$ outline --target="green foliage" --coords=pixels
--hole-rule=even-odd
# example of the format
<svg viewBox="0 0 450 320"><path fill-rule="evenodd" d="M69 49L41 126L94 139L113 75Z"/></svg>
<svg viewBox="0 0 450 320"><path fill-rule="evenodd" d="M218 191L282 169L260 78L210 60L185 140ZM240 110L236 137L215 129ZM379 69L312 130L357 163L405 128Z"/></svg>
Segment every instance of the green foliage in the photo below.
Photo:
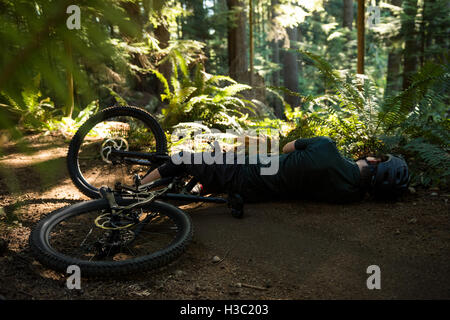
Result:
<svg viewBox="0 0 450 320"><path fill-rule="evenodd" d="M450 157L449 153L450 149L448 145L444 146L433 144L422 138L416 138L411 140L400 149L402 149L410 154L411 163L410 165L414 174L413 179L413 184L421 184L427 186L434 184L443 187L448 187L450 176Z"/></svg>
<svg viewBox="0 0 450 320"><path fill-rule="evenodd" d="M171 77L170 82L159 72L155 70L151 70L164 86L164 92L161 96L162 101L167 103L162 109L163 121L164 127L171 127L181 122L201 121L207 126L220 128L235 127L239 126L239 122L246 118L244 111L252 111L252 102L249 101L239 96L240 92L252 88L247 85L238 83L229 77L217 75L211 75L205 72L201 63L189 65L181 54L176 54L172 60L173 71ZM223 83L228 84L220 86Z"/></svg>
<svg viewBox="0 0 450 320"><path fill-rule="evenodd" d="M55 109L54 104L49 97L42 99L42 94L34 83L39 82L39 75L34 80L29 83L27 87L23 88L21 94L24 104L23 106L19 105L5 93L0 93L0 97L8 104L2 104L1 107L16 115L18 127L25 129L26 131L43 129L46 127L46 123L55 117L59 112Z"/></svg>
<svg viewBox="0 0 450 320"><path fill-rule="evenodd" d="M386 137L382 137L388 148L407 155L411 160L410 166L414 167L413 184L448 186L450 179L450 158L449 154L450 148L449 144L450 138L450 120L448 116L450 77L449 66L432 65L425 65L423 69L413 76L413 82L409 88L395 97L388 100L388 105L392 105L394 110L398 110L396 114L391 115L385 125ZM418 88L417 91L411 91L412 88ZM382 111L386 112L386 106ZM397 103L393 104L396 99Z"/></svg>
<svg viewBox="0 0 450 320"><path fill-rule="evenodd" d="M309 52L301 51L320 71L329 93L323 95L304 97L303 108L287 112L288 118L296 122L297 127L286 137L286 141L295 136L307 137L321 135L331 136L348 156L356 158L365 155L383 153L402 153L408 160L413 173L413 183L441 185L446 185L449 181L449 160L450 122L448 118L448 89L450 84L448 68L430 61L412 77L412 83L410 87L396 95L383 100L377 96L377 90L368 79L359 79L349 74L343 75L336 71L322 58Z"/></svg>
<svg viewBox="0 0 450 320"><path fill-rule="evenodd" d="M99 111L99 104L97 99L89 104L82 110L78 114L75 118L67 117L56 118L54 117L50 119L43 123L45 130L50 131L56 131L67 137L72 137L76 132L81 125L85 122L94 114Z"/></svg>
<svg viewBox="0 0 450 320"><path fill-rule="evenodd" d="M30 85L30 79L40 78L39 82L35 83L35 88L41 91L44 96L49 96L58 105L64 105L68 93L65 85L66 81L68 66L73 63L79 67L73 69L73 77L76 84L78 99L91 100L96 94L96 88L92 80L91 71L118 66L124 59L110 60L119 52L110 40L110 34L107 25L114 25L126 32L132 33L135 29L133 24L126 19L126 14L118 1L81 1L77 3L82 9L82 17L81 30L69 30L66 25L67 14L65 9L73 2L67 1L40 0L36 1L14 1L0 0L1 11L0 18L0 41L4 46L0 53L0 87L3 94L8 96L19 106L23 109L27 108L22 91Z"/></svg>

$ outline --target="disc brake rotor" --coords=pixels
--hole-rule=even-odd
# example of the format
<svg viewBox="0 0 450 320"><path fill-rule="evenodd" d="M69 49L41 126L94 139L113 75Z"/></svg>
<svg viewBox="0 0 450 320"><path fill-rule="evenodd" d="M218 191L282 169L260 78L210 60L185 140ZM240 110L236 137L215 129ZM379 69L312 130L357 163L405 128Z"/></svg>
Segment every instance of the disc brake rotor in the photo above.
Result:
<svg viewBox="0 0 450 320"><path fill-rule="evenodd" d="M119 230L126 229L132 227L136 223L123 220L114 221L111 213L104 213L106 214L99 215L94 221L95 225L100 228L102 229L109 230Z"/></svg>
<svg viewBox="0 0 450 320"><path fill-rule="evenodd" d="M104 141L101 147L100 153L103 161L107 163L112 163L111 158L110 160L111 153L113 149L118 150L128 151L129 148L127 140L121 137L116 137L114 138L110 138Z"/></svg>

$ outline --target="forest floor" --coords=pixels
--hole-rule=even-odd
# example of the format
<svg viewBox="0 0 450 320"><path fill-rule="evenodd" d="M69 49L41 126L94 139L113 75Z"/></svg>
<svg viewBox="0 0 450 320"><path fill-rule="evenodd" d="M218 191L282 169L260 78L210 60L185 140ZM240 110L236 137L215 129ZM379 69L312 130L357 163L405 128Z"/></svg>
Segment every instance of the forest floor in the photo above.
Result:
<svg viewBox="0 0 450 320"><path fill-rule="evenodd" d="M9 241L8 249L0 255L0 298L9 299L437 299L450 299L450 212L448 202L450 195L438 190L433 191L419 190L396 203L364 202L346 205L336 205L308 202L275 202L246 205L244 219L234 219L225 205L199 204L182 207L191 215L195 230L193 240L184 254L176 261L162 269L125 278L96 280L82 279L81 290L66 289L66 275L45 268L33 258L28 245L28 236L33 225L46 214L63 206L86 199L72 184L66 169L65 162L68 141L60 136L29 135L18 143L4 141L0 161L0 238ZM369 265L378 265L381 271L381 290L369 290L365 283L370 274L366 272ZM222 259L218 264L213 262L214 255Z"/></svg>

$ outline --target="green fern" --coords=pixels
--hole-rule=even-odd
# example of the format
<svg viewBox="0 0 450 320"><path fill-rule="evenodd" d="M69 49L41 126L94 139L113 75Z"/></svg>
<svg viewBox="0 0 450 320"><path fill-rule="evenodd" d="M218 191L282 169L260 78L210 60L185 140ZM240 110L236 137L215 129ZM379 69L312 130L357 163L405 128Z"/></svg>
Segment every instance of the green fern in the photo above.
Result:
<svg viewBox="0 0 450 320"><path fill-rule="evenodd" d="M379 96L379 91L369 79L364 79L348 74L344 76L333 69L329 63L317 55L304 51L300 51L321 73L326 86L326 93L319 96L305 96L302 110L292 110L287 113L288 118L297 121L296 133L301 132L301 136L327 135L334 139L347 156L356 158L367 154L388 153L400 153L406 157L413 173L413 183L427 185L439 185L448 187L450 166L449 156L450 124L448 110L450 78L449 67L431 62L426 63L412 78L411 86L395 96L387 98L383 101Z"/></svg>
<svg viewBox="0 0 450 320"><path fill-rule="evenodd" d="M412 77L412 84L405 90L401 92L396 96L387 98L384 102L378 115L378 125L385 127L387 131L391 130L406 120L407 117L426 97L430 87L438 80L445 82L445 71L444 67L433 62L427 62L421 69L421 70Z"/></svg>
<svg viewBox="0 0 450 320"><path fill-rule="evenodd" d="M240 92L251 89L248 85L238 83L227 76L211 75L205 72L202 63L197 63L190 67L184 56L177 51L173 49L171 57L173 71L169 83L162 74L155 70L150 70L163 84L164 88L164 92L161 96L162 100L167 104L162 108L163 120L164 127L171 127L181 122L202 121L207 125L211 127L216 126L226 126L225 124L235 123L235 119L245 119L245 111L252 111L254 107L253 103L239 96ZM224 83L231 83L228 85L220 85Z"/></svg>
<svg viewBox="0 0 450 320"><path fill-rule="evenodd" d="M437 185L443 187L448 187L450 176L450 155L448 145L446 148L442 148L437 145L426 142L426 140L422 138L417 138L412 140L407 144L404 147L405 152L410 152L412 157L409 157L414 159L410 165L413 169L413 184L422 184L427 186L432 185Z"/></svg>

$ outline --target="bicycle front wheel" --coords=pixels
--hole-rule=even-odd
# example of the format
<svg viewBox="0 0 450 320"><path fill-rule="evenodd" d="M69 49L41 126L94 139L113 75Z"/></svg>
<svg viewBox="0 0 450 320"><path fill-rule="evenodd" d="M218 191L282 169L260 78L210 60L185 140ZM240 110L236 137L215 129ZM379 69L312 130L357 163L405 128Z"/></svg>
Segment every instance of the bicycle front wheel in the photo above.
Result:
<svg viewBox="0 0 450 320"><path fill-rule="evenodd" d="M181 255L191 238L193 233L192 223L188 215L178 208L164 202L156 201L127 213L127 219L113 221L107 202L103 199L97 199L76 204L55 211L39 222L31 232L29 240L31 248L37 259L44 265L61 272L66 272L68 266L73 265L80 267L82 277L104 277L129 274L157 268L169 263ZM124 206L131 204L136 200L129 199L117 199L118 204Z"/></svg>
<svg viewBox="0 0 450 320"><path fill-rule="evenodd" d="M149 113L142 109L134 107L111 107L101 111L86 121L75 134L70 143L67 158L67 165L70 176L75 185L82 193L91 198L100 198L99 188L104 185L112 187L118 182L127 185L133 184L132 178L135 174L144 173L149 169L147 165L114 160L112 153L113 149L121 151L148 153L153 152L163 154L167 153L167 143L165 135L159 124Z"/></svg>

